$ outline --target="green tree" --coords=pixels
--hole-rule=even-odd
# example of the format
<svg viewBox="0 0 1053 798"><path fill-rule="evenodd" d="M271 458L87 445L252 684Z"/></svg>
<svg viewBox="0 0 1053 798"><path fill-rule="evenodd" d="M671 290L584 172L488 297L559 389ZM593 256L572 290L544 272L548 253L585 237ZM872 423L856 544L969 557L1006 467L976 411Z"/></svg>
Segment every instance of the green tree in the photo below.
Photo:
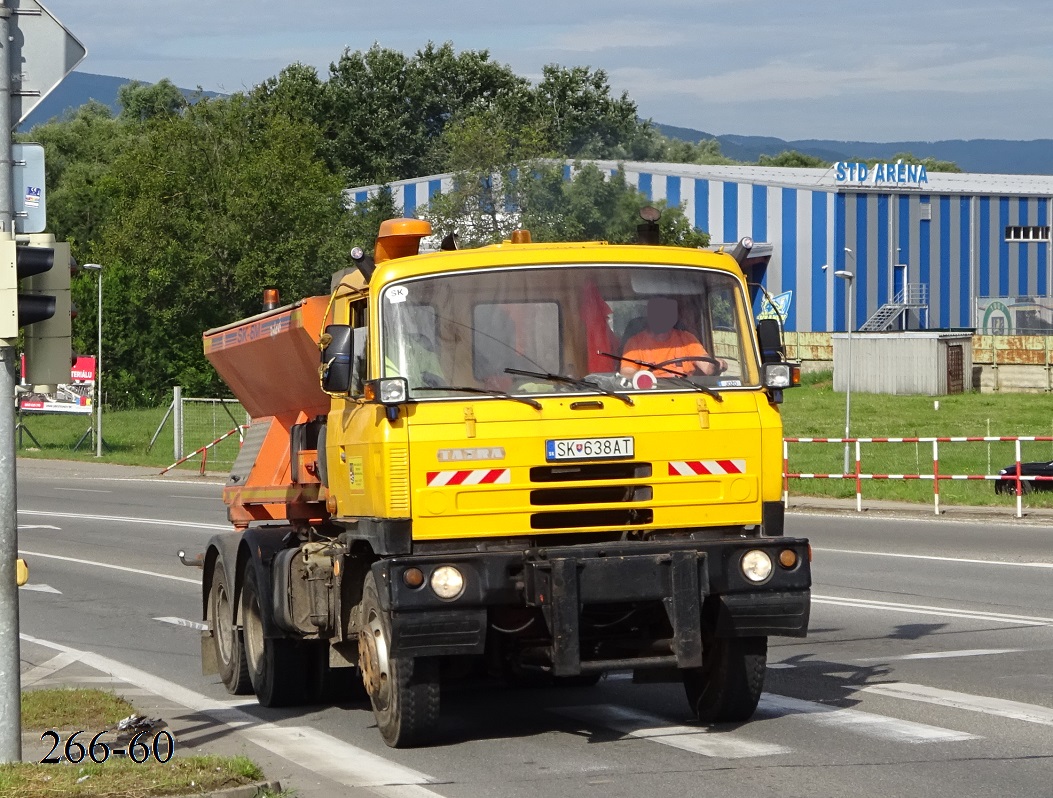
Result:
<svg viewBox="0 0 1053 798"><path fill-rule="evenodd" d="M823 168L830 167L830 163L818 157L805 154L798 151L785 151L773 156L762 154L758 160L758 164L764 166L802 168Z"/></svg>
<svg viewBox="0 0 1053 798"><path fill-rule="evenodd" d="M892 156L891 162L897 162L901 160L905 163L924 165L927 171L938 172L960 173L963 171L955 162L939 160L932 156L920 158L910 153L898 153ZM876 160L868 163L876 163Z"/></svg>
<svg viewBox="0 0 1053 798"><path fill-rule="evenodd" d="M48 192L48 228L59 239L83 244L96 238L98 226L110 211L111 199L101 183L110 166L136 131L116 120L109 107L92 100L64 118L36 126L18 138L40 143L45 149L45 181Z"/></svg>
<svg viewBox="0 0 1053 798"><path fill-rule="evenodd" d="M381 224L386 220L403 216L403 209L396 204L389 186L384 186L372 194L363 202L355 203L349 212L349 239L369 254L373 254L376 240Z"/></svg>
<svg viewBox="0 0 1053 798"><path fill-rule="evenodd" d="M215 395L225 390L201 353L201 331L259 312L263 286L276 286L287 301L328 291L330 273L346 265L349 248L349 218L343 207L343 181L317 157L320 133L308 124L275 114L259 124L251 101L237 94L228 100L201 100L180 115L150 125L118 156L103 182L113 198L113 208L89 248L91 259L105 265L105 345L109 358L109 397L116 404L136 405L156 402L160 392L177 383L193 393Z"/></svg>
<svg viewBox="0 0 1053 798"><path fill-rule="evenodd" d="M628 183L622 170L607 178L594 164L579 164L570 181L564 179L562 164L535 160L515 165L504 165L498 172L466 171L456 175L453 190L435 199L423 215L440 235L456 231L463 246L475 246L507 239L515 228L528 228L534 241L604 240L613 243L630 243L636 240L640 209L650 203L644 195ZM660 241L664 244L696 247L708 245L708 235L692 227L684 215L682 207L670 207L664 202L652 203L661 210Z"/></svg>
<svg viewBox="0 0 1053 798"><path fill-rule="evenodd" d="M252 89L249 95L252 101L268 112L281 114L296 120L322 126L329 118L331 113L325 94L325 87L314 66L295 63L286 67L277 75L262 82Z"/></svg>
<svg viewBox="0 0 1053 798"><path fill-rule="evenodd" d="M568 157L596 158L617 157L622 146L630 140L639 128L636 105L624 91L618 98L612 96L606 72L602 69L594 70L580 66L568 68L553 64L543 67L543 76L534 92L534 107L537 120L545 125L549 148Z"/></svg>
<svg viewBox="0 0 1053 798"><path fill-rule="evenodd" d="M121 121L140 122L176 115L186 108L188 103L181 90L166 78L152 85L143 84L138 81L133 81L119 87L117 100L121 108L120 117Z"/></svg>

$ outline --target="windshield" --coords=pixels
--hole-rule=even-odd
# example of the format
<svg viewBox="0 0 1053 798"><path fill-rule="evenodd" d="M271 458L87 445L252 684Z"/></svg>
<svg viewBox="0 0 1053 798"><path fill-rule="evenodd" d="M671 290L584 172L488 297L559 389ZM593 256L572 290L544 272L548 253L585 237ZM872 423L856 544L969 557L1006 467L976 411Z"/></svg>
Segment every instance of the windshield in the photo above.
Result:
<svg viewBox="0 0 1053 798"><path fill-rule="evenodd" d="M759 372L748 327L749 319L740 284L729 273L699 268L604 264L514 268L437 275L387 285L380 298L384 377L406 376L414 399L463 397L467 389L478 389L512 395L699 390L700 385L716 391L759 386Z"/></svg>

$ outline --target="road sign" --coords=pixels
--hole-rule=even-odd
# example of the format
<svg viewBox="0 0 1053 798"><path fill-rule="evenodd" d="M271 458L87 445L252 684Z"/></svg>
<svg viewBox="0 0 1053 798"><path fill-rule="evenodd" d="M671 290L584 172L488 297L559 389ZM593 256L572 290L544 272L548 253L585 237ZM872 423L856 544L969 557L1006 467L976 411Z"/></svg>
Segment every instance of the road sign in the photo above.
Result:
<svg viewBox="0 0 1053 798"><path fill-rule="evenodd" d="M14 143L12 149L15 224L17 233L42 233L46 227L46 200L44 158L44 149L40 144L28 143Z"/></svg>
<svg viewBox="0 0 1053 798"><path fill-rule="evenodd" d="M16 127L86 56L87 50L38 0L7 0L7 6L12 9L10 32L12 38L10 50L11 96L11 128Z"/></svg>

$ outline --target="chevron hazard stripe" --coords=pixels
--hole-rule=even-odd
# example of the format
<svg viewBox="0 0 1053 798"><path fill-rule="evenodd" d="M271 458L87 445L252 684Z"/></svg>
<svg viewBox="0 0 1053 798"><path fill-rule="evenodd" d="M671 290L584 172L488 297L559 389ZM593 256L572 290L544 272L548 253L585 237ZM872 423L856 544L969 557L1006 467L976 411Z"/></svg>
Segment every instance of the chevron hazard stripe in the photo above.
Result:
<svg viewBox="0 0 1053 798"><path fill-rule="evenodd" d="M472 469L470 470L452 470L432 472L427 472L427 486L446 486L490 484L509 484L511 480L510 469Z"/></svg>
<svg viewBox="0 0 1053 798"><path fill-rule="evenodd" d="M676 476L728 475L745 473L746 461L742 459L734 460L673 461L668 462L668 475Z"/></svg>

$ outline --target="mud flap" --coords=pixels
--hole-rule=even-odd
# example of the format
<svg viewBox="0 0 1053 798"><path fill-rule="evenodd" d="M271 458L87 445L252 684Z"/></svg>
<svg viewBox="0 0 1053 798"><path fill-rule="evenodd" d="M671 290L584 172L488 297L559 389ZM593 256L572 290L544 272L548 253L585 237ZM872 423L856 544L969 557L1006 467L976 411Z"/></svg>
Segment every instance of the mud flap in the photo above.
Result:
<svg viewBox="0 0 1053 798"><path fill-rule="evenodd" d="M201 652L202 675L214 675L219 674L219 664L213 640L213 634L211 630L207 630L202 632L200 636Z"/></svg>

